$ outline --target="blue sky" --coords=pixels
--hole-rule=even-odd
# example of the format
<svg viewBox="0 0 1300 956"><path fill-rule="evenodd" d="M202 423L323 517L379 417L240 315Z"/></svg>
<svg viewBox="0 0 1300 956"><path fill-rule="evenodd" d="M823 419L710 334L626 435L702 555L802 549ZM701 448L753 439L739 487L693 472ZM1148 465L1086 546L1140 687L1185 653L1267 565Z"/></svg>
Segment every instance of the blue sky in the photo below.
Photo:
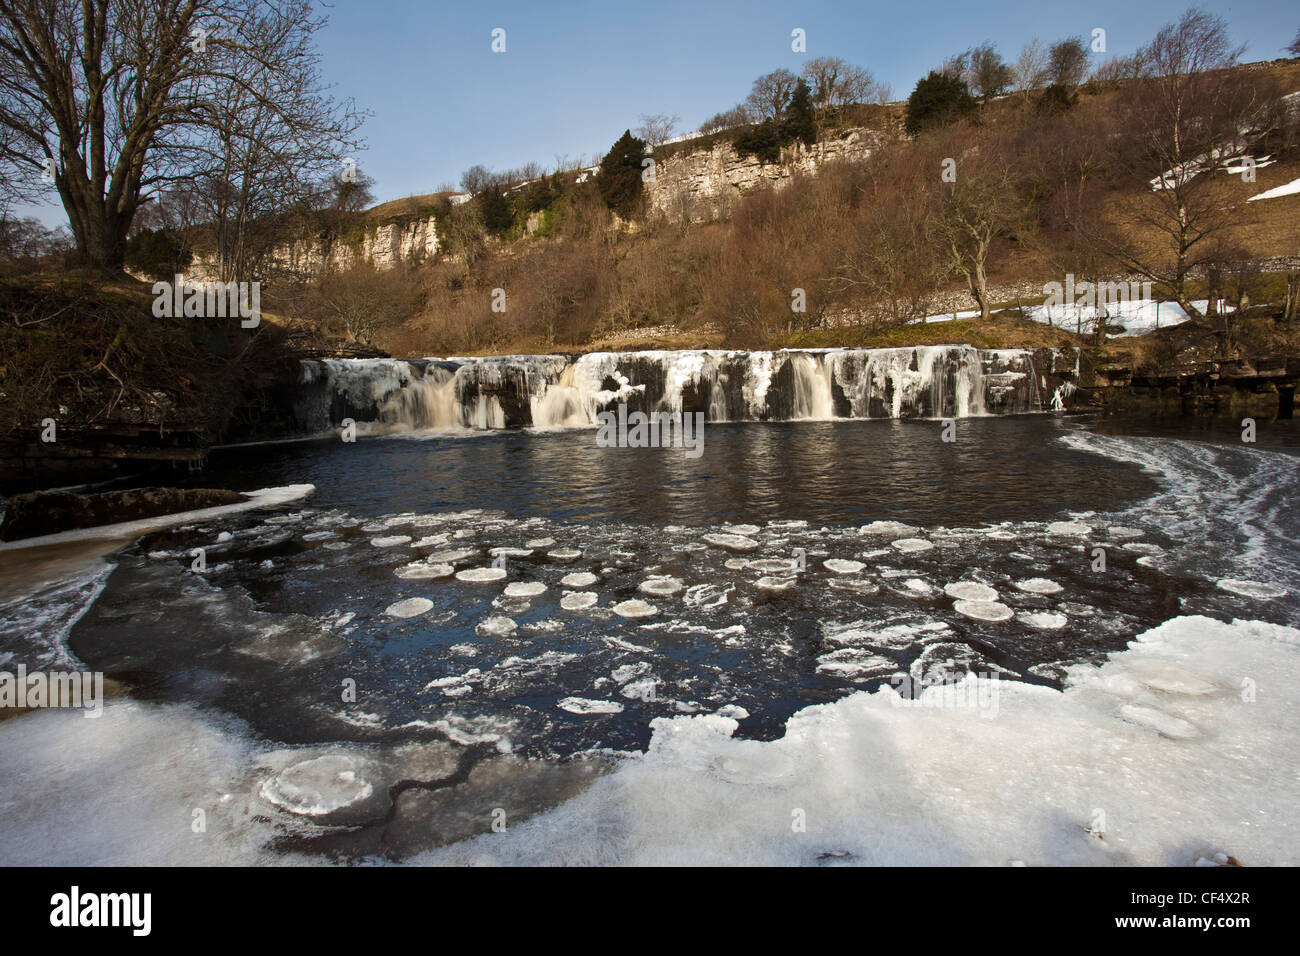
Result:
<svg viewBox="0 0 1300 956"><path fill-rule="evenodd" d="M530 160L553 167L556 157L601 154L644 113L679 114L684 131L744 98L754 77L782 66L797 72L806 58L822 55L841 56L892 85L896 99L905 97L919 77L954 53L988 39L1010 61L1034 35L1048 42L1105 28L1109 54L1127 55L1188 8L1188 0L1095 0L1089 3L966 0L794 2L681 0L576 2L445 3L426 0L337 0L328 10L330 23L320 36L324 72L339 94L374 112L364 128L369 149L357 157L361 168L376 180L375 196L381 201L431 191L477 162L492 168L517 167ZM1257 0L1229 3L1211 1L1200 4L1227 19L1235 42L1247 44L1246 60L1278 58L1300 29L1300 8L1291 0ZM791 30L806 30L807 54L791 52ZM506 53L491 52L492 29L506 30ZM60 208L38 213L49 224L65 221Z"/></svg>

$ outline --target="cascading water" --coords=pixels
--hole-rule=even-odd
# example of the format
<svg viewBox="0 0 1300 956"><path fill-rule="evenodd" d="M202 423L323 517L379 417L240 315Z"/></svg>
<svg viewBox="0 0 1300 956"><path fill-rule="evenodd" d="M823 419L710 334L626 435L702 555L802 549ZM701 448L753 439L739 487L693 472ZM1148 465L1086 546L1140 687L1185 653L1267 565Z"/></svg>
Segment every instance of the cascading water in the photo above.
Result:
<svg viewBox="0 0 1300 956"><path fill-rule="evenodd" d="M596 425L598 414L625 402L632 411L704 414L707 421L824 420L840 418L950 418L1046 411L1043 394L1074 393L1070 364L1048 350L979 350L969 346L929 346L912 348L755 351L694 350L588 354L577 357L535 355L437 360L337 360L305 362L298 411L305 430L325 430L350 417L377 430L422 429L491 429L509 427L580 427Z"/></svg>

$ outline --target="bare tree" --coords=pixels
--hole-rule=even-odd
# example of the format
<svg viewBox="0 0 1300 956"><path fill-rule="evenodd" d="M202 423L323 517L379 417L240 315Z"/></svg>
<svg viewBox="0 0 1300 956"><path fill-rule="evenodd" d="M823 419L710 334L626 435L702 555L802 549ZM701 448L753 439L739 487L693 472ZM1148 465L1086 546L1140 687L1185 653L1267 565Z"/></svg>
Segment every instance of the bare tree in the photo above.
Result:
<svg viewBox="0 0 1300 956"><path fill-rule="evenodd" d="M42 258L66 246L67 232L61 228L49 229L34 218L12 218L0 212L0 261L7 261Z"/></svg>
<svg viewBox="0 0 1300 956"><path fill-rule="evenodd" d="M493 182L493 173L481 164L476 164L463 172L460 182L461 189L467 193L474 194L481 191Z"/></svg>
<svg viewBox="0 0 1300 956"><path fill-rule="evenodd" d="M779 118L783 114L798 83L798 78L787 69L778 69L755 80L745 104L752 114L760 120Z"/></svg>
<svg viewBox="0 0 1300 956"><path fill-rule="evenodd" d="M1300 31L1298 31L1296 37L1286 50L1294 57L1300 57Z"/></svg>
<svg viewBox="0 0 1300 956"><path fill-rule="evenodd" d="M308 315L313 316L326 333L342 338L351 343L371 344L377 332L384 324L394 324L410 316L421 306L424 293L414 271L405 266L390 270L379 270L371 263L362 263L347 271L327 273L308 291L304 305Z"/></svg>
<svg viewBox="0 0 1300 956"><path fill-rule="evenodd" d="M943 75L965 82L969 67L969 50L947 58L937 72Z"/></svg>
<svg viewBox="0 0 1300 956"><path fill-rule="evenodd" d="M1094 238L1119 265L1166 287L1188 316L1202 315L1190 302L1186 282L1216 258L1216 251L1233 245L1234 233L1242 227L1246 211L1233 206L1224 194L1225 180L1220 171L1245 148L1250 138L1271 128L1276 118L1278 100L1274 84L1265 74L1211 74L1235 64L1243 49L1232 45L1223 19L1194 9L1162 29L1142 54L1151 75L1126 86L1118 104L1120 137L1114 144L1112 165L1118 182L1129 189L1129 198L1114 221L1096 231Z"/></svg>
<svg viewBox="0 0 1300 956"><path fill-rule="evenodd" d="M956 181L943 186L935 230L949 257L951 271L965 280L984 320L989 319L988 268L999 241L1019 232L1028 225L1029 206L1020 193L1022 170L1005 143L990 134L956 127L931 146L938 152L926 168L940 169L939 156L956 156Z"/></svg>
<svg viewBox="0 0 1300 956"><path fill-rule="evenodd" d="M816 57L807 62L801 74L810 87L814 104L818 110L824 112L830 109L850 104L869 101L878 87L870 73L837 57Z"/></svg>
<svg viewBox="0 0 1300 956"><path fill-rule="evenodd" d="M223 176L232 195L250 185L249 168L254 163L279 165L273 180L302 180L304 169L289 167L309 156L308 165L333 165L344 149L360 145L352 138L361 120L349 105L336 105L321 83L311 37L324 22L314 16L309 0L0 0L0 126L8 130L0 173L33 185L47 168L67 212L80 257L93 266L120 272L130 226L144 194L172 182L210 174Z"/></svg>
<svg viewBox="0 0 1300 956"><path fill-rule="evenodd" d="M706 135L720 130L749 124L752 120L750 113L744 105L739 105L729 110L715 114L699 126L699 132Z"/></svg>
<svg viewBox="0 0 1300 956"><path fill-rule="evenodd" d="M986 101L998 95L1014 81L1015 77L1013 71L1003 60L991 43L987 42L972 49L969 54L969 60L965 78L972 92Z"/></svg>
<svg viewBox="0 0 1300 956"><path fill-rule="evenodd" d="M1047 78L1047 55L1040 40L1036 37L1025 44L1012 68L1014 86L1017 92L1026 95L1042 86Z"/></svg>
<svg viewBox="0 0 1300 956"><path fill-rule="evenodd" d="M637 137L643 140L652 148L657 147L672 137L674 131L681 121L678 115L657 114L643 114L639 117L641 124L636 131Z"/></svg>
<svg viewBox="0 0 1300 956"><path fill-rule="evenodd" d="M936 291L948 270L949 262L936 233L935 192L922 178L921 170L904 155L884 153L871 158L866 165L866 179L855 217L847 221L843 252L830 283L831 291L852 294L864 304L863 311L871 324L885 326L900 325L929 314Z"/></svg>
<svg viewBox="0 0 1300 956"><path fill-rule="evenodd" d="M1121 57L1112 57L1097 64L1090 75L1090 80L1100 83L1117 84L1126 82L1140 78L1147 72L1147 66L1143 59L1142 52L1140 51L1129 56Z"/></svg>
<svg viewBox="0 0 1300 956"><path fill-rule="evenodd" d="M331 208L341 213L354 213L359 212L373 205L375 200L373 189L375 184L373 178L358 170L348 170L331 174L328 182L328 192L332 197Z"/></svg>
<svg viewBox="0 0 1300 956"><path fill-rule="evenodd" d="M1089 51L1081 38L1074 37L1054 43L1048 52L1047 71L1047 78L1052 85L1067 87L1077 86L1086 74L1088 69Z"/></svg>

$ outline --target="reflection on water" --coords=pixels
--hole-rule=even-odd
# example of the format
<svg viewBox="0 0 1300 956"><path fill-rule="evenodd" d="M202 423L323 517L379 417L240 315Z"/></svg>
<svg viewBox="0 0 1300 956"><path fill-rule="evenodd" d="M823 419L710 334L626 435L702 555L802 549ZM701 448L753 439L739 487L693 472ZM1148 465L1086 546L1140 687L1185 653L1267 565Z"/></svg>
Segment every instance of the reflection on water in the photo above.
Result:
<svg viewBox="0 0 1300 956"><path fill-rule="evenodd" d="M830 524L887 518L929 525L1046 517L1068 508L1112 508L1152 492L1154 484L1132 467L1062 447L1054 439L1080 425L1050 415L958 420L956 442L942 442L940 422L883 421L717 424L706 426L703 456L691 460L679 449L597 447L594 430L500 432L488 435L381 438L346 444L340 441L234 449L213 454L209 468L194 483L242 489L306 481L318 486L312 504L366 514L479 507L497 508L517 517L697 524L731 520L801 519Z"/></svg>

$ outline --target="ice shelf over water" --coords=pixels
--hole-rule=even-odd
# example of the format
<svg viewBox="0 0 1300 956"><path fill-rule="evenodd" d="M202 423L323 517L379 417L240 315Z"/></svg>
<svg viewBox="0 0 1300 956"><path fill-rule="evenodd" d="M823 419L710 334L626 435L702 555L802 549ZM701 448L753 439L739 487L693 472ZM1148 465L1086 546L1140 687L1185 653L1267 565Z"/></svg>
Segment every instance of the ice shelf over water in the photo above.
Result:
<svg viewBox="0 0 1300 956"><path fill-rule="evenodd" d="M1293 742L1300 731L1300 630L1254 621L1223 622L1196 616L1175 618L1143 634L1101 666L1072 668L1064 690L993 680L997 714L939 699L952 688L932 687L910 702L888 687L804 709L792 717L781 740L736 740L737 717L706 714L655 719L650 747L555 809L495 832L412 858L418 863L815 864L824 859L866 864L1186 865L1222 851L1250 865L1296 865L1300 846L1290 830L1300 813ZM0 746L10 771L0 785L0 812L6 825L0 864L135 864L254 863L293 859L266 848L276 831L265 815L276 805L307 801L312 814L344 807L374 787L352 769L365 763L346 754L295 761L277 773L251 772L260 750L183 707L114 700L98 721L55 710L0 723ZM559 707L595 720L622 707L618 703L570 697ZM195 841L186 822L194 805L210 808L208 838ZM1248 678L1259 682L1260 692L1247 700L1241 689ZM981 677L960 684L972 702ZM797 813L807 823L804 833L791 827Z"/></svg>

